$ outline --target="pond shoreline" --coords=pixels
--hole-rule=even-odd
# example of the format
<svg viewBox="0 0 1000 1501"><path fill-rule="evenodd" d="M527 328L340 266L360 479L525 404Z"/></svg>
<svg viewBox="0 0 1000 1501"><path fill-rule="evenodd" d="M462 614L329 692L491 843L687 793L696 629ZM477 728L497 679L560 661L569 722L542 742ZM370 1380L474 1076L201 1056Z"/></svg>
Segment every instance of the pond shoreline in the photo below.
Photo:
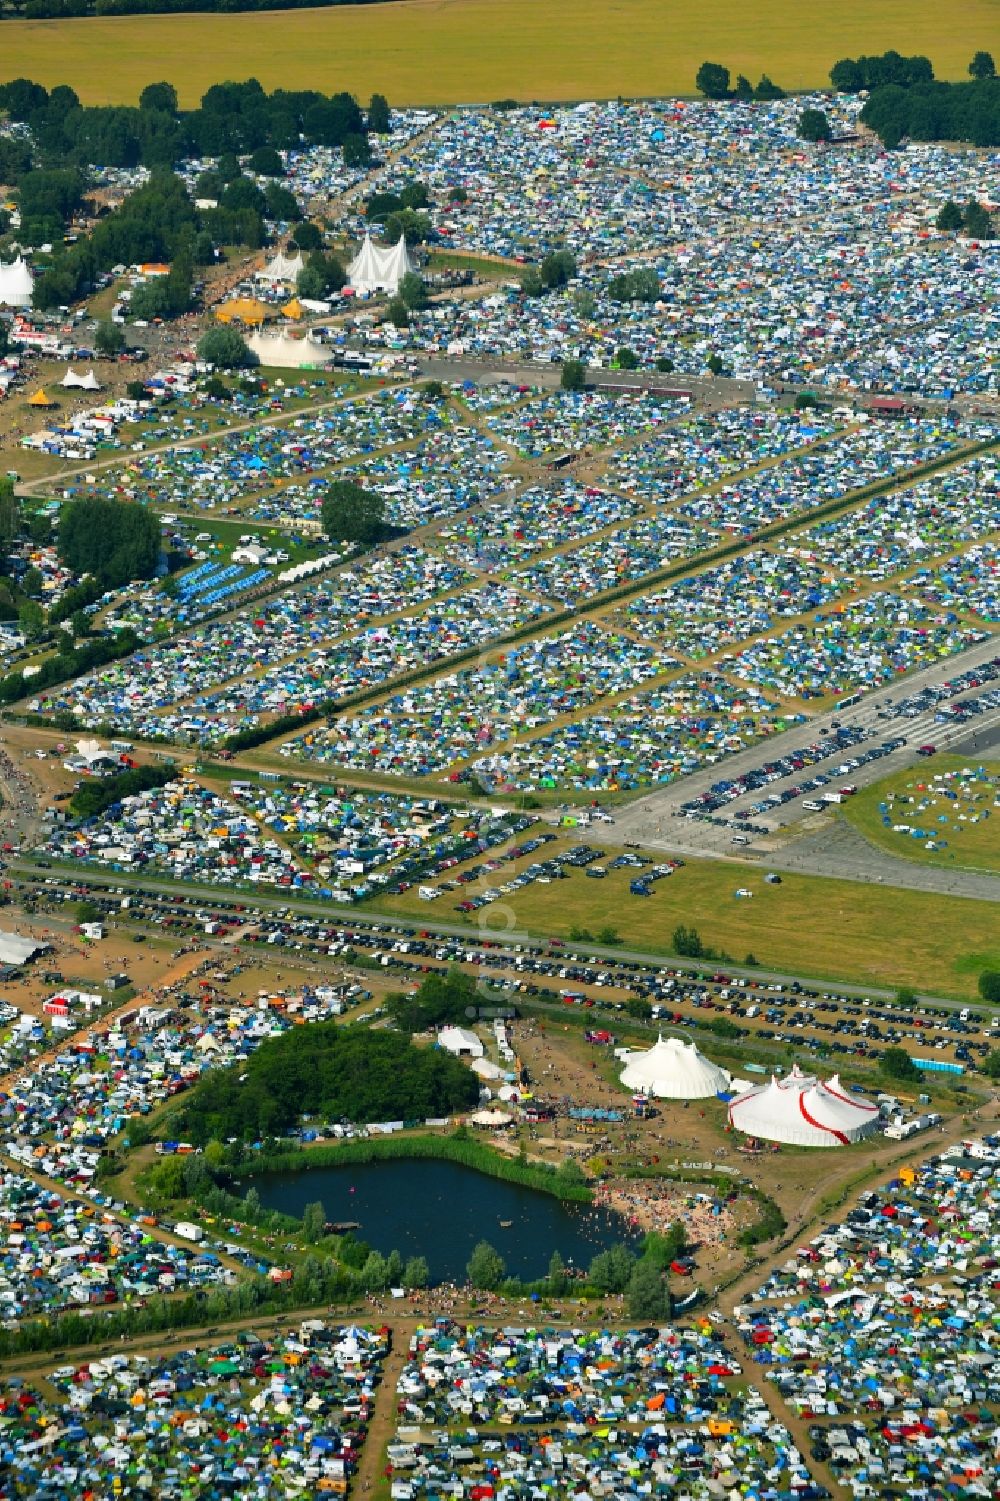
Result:
<svg viewBox="0 0 1000 1501"><path fill-rule="evenodd" d="M494 1178L549 1194L562 1201L589 1204L594 1202L594 1191L583 1181L562 1181L557 1169L506 1155L481 1142L455 1136L418 1133L319 1143L265 1154L231 1175L231 1185L248 1182L265 1173L296 1173L348 1165L362 1165L379 1161L412 1159L449 1161Z"/></svg>

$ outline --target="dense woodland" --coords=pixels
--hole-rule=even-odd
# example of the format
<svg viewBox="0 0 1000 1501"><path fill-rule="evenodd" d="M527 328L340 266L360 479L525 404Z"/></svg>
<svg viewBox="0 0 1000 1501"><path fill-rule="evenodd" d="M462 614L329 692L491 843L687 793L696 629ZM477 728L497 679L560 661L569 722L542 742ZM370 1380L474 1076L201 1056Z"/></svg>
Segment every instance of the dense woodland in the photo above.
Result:
<svg viewBox="0 0 1000 1501"><path fill-rule="evenodd" d="M1000 86L993 57L986 51L977 52L969 64L969 82L949 83L935 81L930 60L922 56L905 57L891 50L879 56L841 59L830 71L831 84L841 93L870 92L860 119L877 134L885 146L893 150L906 138L916 142L947 140L967 142L983 148L1000 144Z"/></svg>
<svg viewBox="0 0 1000 1501"><path fill-rule="evenodd" d="M263 1044L244 1064L206 1074L187 1098L177 1128L196 1145L232 1137L250 1141L287 1132L306 1115L330 1122L364 1123L394 1119L417 1120L442 1116L474 1106L479 1098L479 1079L463 1064L441 1050L415 1047L407 1036L360 1027L344 1028L331 1021L294 1029Z"/></svg>

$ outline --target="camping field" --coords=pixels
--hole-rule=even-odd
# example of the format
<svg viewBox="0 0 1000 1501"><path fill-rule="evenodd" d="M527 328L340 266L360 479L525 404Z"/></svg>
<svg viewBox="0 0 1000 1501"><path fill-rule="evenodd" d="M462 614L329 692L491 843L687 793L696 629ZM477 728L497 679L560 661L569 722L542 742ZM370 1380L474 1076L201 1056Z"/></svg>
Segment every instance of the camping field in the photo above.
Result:
<svg viewBox="0 0 1000 1501"><path fill-rule="evenodd" d="M1000 873L1000 763L979 763L976 759L939 755L880 781L847 802L841 813L870 841L891 854L946 868L966 868Z"/></svg>
<svg viewBox="0 0 1000 1501"><path fill-rule="evenodd" d="M635 872L620 868L599 882L574 871L565 881L530 885L465 917L454 909L457 902L476 893L476 884L446 894L429 908L413 889L401 897L378 899L377 908L416 919L431 914L435 922L464 922L485 937L521 931L536 936L570 937L571 928L585 929L594 937L606 924L616 928L623 945L649 952L670 950L673 930L679 923L696 927L703 941L739 964L750 953L763 968L891 988L905 984L927 992L969 999L975 996L979 969L1000 964L1000 909L991 902L787 873L779 886L765 883L765 868L718 861L690 861L672 877L655 882L649 899L629 895L629 882ZM751 899L734 895L739 887L753 892ZM967 943L956 945L956 933L968 935Z"/></svg>
<svg viewBox="0 0 1000 1501"><path fill-rule="evenodd" d="M708 58L756 80L764 71L788 90L826 86L830 66L841 56L895 49L930 55L939 78L963 78L971 55L995 38L997 0L968 0L941 24L940 8L930 0L883 0L875 10L866 0L851 0L818 11L779 0L757 0L751 7L721 0L665 8L651 0L573 0L538 6L530 0L400 0L396 3L256 14L196 14L4 22L0 81L24 75L47 85L70 82L87 104L132 103L147 82L166 79L177 85L182 105L192 106L211 82L256 76L265 87L347 89L363 100L377 89L396 105L488 102L507 97L529 101L692 94L697 67Z"/></svg>

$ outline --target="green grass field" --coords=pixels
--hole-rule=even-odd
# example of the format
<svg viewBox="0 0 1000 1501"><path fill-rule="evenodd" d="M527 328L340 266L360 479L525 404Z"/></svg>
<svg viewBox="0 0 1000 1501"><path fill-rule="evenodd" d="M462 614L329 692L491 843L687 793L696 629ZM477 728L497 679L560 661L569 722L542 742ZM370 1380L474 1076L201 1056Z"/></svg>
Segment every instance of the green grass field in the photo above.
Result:
<svg viewBox="0 0 1000 1501"><path fill-rule="evenodd" d="M891 854L939 867L968 868L1000 873L1000 809L994 808L995 789L982 782L973 788L977 800L960 792L954 801L919 790L933 784L934 775L983 765L989 775L1000 779L1000 763L982 763L962 757L938 755L877 783L844 804L843 815L872 843ZM896 794L889 816L893 824L906 823L933 833L935 842L944 842L944 849L926 849L927 841L899 833L884 825L879 806L891 794ZM990 817L970 821L970 815L979 815L985 810L992 810ZM901 796L913 800L908 804L899 800ZM957 779L950 784L953 790L959 787Z"/></svg>
<svg viewBox="0 0 1000 1501"><path fill-rule="evenodd" d="M974 999L979 968L1000 965L1000 906L992 903L785 873L779 886L767 885L762 868L696 860L654 886L650 899L629 894L630 870L611 871L601 882L574 871L567 880L527 886L465 919L486 938L491 929L504 936L509 926L535 935L567 937L572 924L596 934L606 923L616 928L625 946L668 952L676 924L695 925L704 942L740 962L751 952L762 967L891 988L906 984L923 991ZM454 904L477 891L474 884L427 904L413 890L400 897L378 901L379 908L442 922L464 921ZM975 968L962 963L966 946L977 950ZM754 891L752 899L734 897L738 886ZM968 945L955 937L968 933Z"/></svg>
<svg viewBox="0 0 1000 1501"><path fill-rule="evenodd" d="M773 0L744 5L722 0L666 8L649 0L578 0L539 5L529 0L402 0L395 4L256 14L162 16L4 22L0 80L26 76L45 84L72 83L85 103L133 103L146 82L167 79L177 86L183 106L193 105L211 82L257 76L266 87L347 89L364 99L378 89L394 104L451 104L513 97L523 101L693 94L695 72L707 57L755 79L765 72L787 89L826 86L830 66L842 56L887 49L928 54L940 78L963 78L972 53L995 42L997 20L996 0L968 0L943 21L939 8L928 0L852 0L817 10Z"/></svg>

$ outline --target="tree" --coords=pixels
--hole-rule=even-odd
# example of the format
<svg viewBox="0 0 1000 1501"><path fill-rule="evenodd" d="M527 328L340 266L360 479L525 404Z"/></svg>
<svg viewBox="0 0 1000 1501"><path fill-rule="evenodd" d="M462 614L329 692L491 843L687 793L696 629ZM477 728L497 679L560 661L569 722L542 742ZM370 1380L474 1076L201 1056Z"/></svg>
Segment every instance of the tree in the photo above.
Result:
<svg viewBox="0 0 1000 1501"><path fill-rule="evenodd" d="M724 370L724 363L722 359L717 353L713 352L708 358L706 362L707 368L712 374L717 376L722 374Z"/></svg>
<svg viewBox="0 0 1000 1501"><path fill-rule="evenodd" d="M169 114L176 114L178 107L178 98L176 90L170 83L160 82L147 85L142 91L139 97L139 109L145 111L156 111Z"/></svg>
<svg viewBox="0 0 1000 1501"><path fill-rule="evenodd" d="M404 1268L402 1280L404 1287L411 1289L419 1289L427 1286L429 1281L429 1267L426 1259L422 1256L416 1256L408 1259Z"/></svg>
<svg viewBox="0 0 1000 1501"><path fill-rule="evenodd" d="M19 504L14 492L14 486L11 480L5 477L0 479L0 551L5 550L15 540L19 530Z"/></svg>
<svg viewBox="0 0 1000 1501"><path fill-rule="evenodd" d="M673 360L665 356L661 356L656 359L655 366L656 370L661 373L672 373L675 368L675 364Z"/></svg>
<svg viewBox="0 0 1000 1501"><path fill-rule="evenodd" d="M379 1291L384 1290L388 1283L388 1272L386 1260L379 1252L372 1250L368 1256L361 1270L362 1281L366 1289L370 1291Z"/></svg>
<svg viewBox="0 0 1000 1501"><path fill-rule="evenodd" d="M539 268L539 273L543 287L551 289L566 285L576 274L576 260L567 249L551 253L544 258Z"/></svg>
<svg viewBox="0 0 1000 1501"><path fill-rule="evenodd" d="M387 312L388 319L397 329L407 327L409 323L409 310L403 298L398 296L391 299L388 305Z"/></svg>
<svg viewBox="0 0 1000 1501"><path fill-rule="evenodd" d="M346 137L342 146L342 151L344 166L350 168L366 167L371 163L372 155L367 136L360 134L353 134Z"/></svg>
<svg viewBox="0 0 1000 1501"><path fill-rule="evenodd" d="M993 1080L1000 1079L1000 1051L993 1049L988 1054L984 1060L982 1066L982 1070L987 1077Z"/></svg>
<svg viewBox="0 0 1000 1501"><path fill-rule="evenodd" d="M970 238L979 240L992 238L991 218L989 212L975 200L970 199L965 208L963 218L963 227L965 235Z"/></svg>
<svg viewBox="0 0 1000 1501"><path fill-rule="evenodd" d="M636 1257L623 1244L616 1244L604 1252L598 1254L591 1261L588 1273L589 1281L602 1293L613 1294L624 1292L627 1287L636 1263Z"/></svg>
<svg viewBox="0 0 1000 1501"><path fill-rule="evenodd" d="M417 244L427 240L431 233L430 217L425 213L404 208L387 216L384 227L386 243L395 244L402 236L408 245Z"/></svg>
<svg viewBox="0 0 1000 1501"><path fill-rule="evenodd" d="M417 310L426 306L428 300L424 283L421 277L415 273L409 271L399 280L398 295L409 310Z"/></svg>
<svg viewBox="0 0 1000 1501"><path fill-rule="evenodd" d="M742 74L738 74L734 90L735 97L743 101L749 101L753 99L754 95L753 86L748 78Z"/></svg>
<svg viewBox="0 0 1000 1501"><path fill-rule="evenodd" d="M922 1078L921 1073L903 1048L888 1048L882 1054L879 1060L879 1070L889 1078L902 1082L914 1082Z"/></svg>
<svg viewBox="0 0 1000 1501"><path fill-rule="evenodd" d="M58 548L61 559L78 574L91 574L105 589L119 587L133 580L154 577L161 553L160 523L156 514L135 502L99 497L83 497L64 506L60 513Z"/></svg>
<svg viewBox="0 0 1000 1501"><path fill-rule="evenodd" d="M586 1182L586 1176L579 1164L574 1158L567 1156L560 1162L556 1176L560 1183L569 1186L583 1186Z"/></svg>
<svg viewBox="0 0 1000 1501"><path fill-rule="evenodd" d="M551 1290L557 1296L563 1293L567 1287L568 1281L566 1265L559 1251L555 1249L550 1258L547 1275L547 1280Z"/></svg>
<svg viewBox="0 0 1000 1501"><path fill-rule="evenodd" d="M802 111L799 117L797 131L799 138L812 143L825 142L831 140L831 129L828 118L825 112L818 109L811 108Z"/></svg>
<svg viewBox="0 0 1000 1501"><path fill-rule="evenodd" d="M108 320L99 323L94 338L94 347L98 354L107 357L117 356L125 346L125 338L122 329Z"/></svg>
<svg viewBox="0 0 1000 1501"><path fill-rule="evenodd" d="M961 206L949 199L940 209L935 222L938 230L944 232L956 232L962 228L964 223L964 216Z"/></svg>
<svg viewBox="0 0 1000 1501"><path fill-rule="evenodd" d="M99 922L101 916L100 909L93 901L82 901L76 904L75 913L77 924L81 925Z"/></svg>
<svg viewBox="0 0 1000 1501"><path fill-rule="evenodd" d="M575 392L584 391L586 384L586 368L583 362L577 359L564 360L562 367L560 384L562 389Z"/></svg>
<svg viewBox="0 0 1000 1501"><path fill-rule="evenodd" d="M830 71L830 78L834 88L840 93L858 93L864 86L864 80L862 70L854 59L845 58L834 64Z"/></svg>
<svg viewBox="0 0 1000 1501"><path fill-rule="evenodd" d="M902 986L897 989L895 996L895 1004L904 1010L910 1011L915 1007L918 998L916 991L910 987L906 986Z"/></svg>
<svg viewBox="0 0 1000 1501"><path fill-rule="evenodd" d="M981 973L978 980L978 990L982 999L990 1005L1000 1005L1000 970L986 970Z"/></svg>
<svg viewBox="0 0 1000 1501"><path fill-rule="evenodd" d="M627 370L634 370L638 368L639 364L638 358L632 350L626 347L622 347L617 350L615 358L620 369Z"/></svg>
<svg viewBox="0 0 1000 1501"><path fill-rule="evenodd" d="M664 1272L651 1260L643 1258L634 1267L627 1289L629 1313L632 1318L659 1323L668 1322L672 1313L672 1304Z"/></svg>
<svg viewBox="0 0 1000 1501"><path fill-rule="evenodd" d="M292 238L295 244L300 250L308 252L321 248L323 241L321 230L311 221L302 221L292 229Z"/></svg>
<svg viewBox="0 0 1000 1501"><path fill-rule="evenodd" d="M332 483L328 488L322 504L322 519L324 528L330 540L352 542L369 545L379 540L384 529L385 501L379 494L349 480L340 480Z"/></svg>
<svg viewBox="0 0 1000 1501"><path fill-rule="evenodd" d="M370 133L381 135L388 135L391 130L391 116L389 106L385 97L379 93L372 93L367 113L367 128Z"/></svg>
<svg viewBox="0 0 1000 1501"><path fill-rule="evenodd" d="M768 75L763 73L754 91L755 100L763 102L778 100L786 98L785 91L771 80Z"/></svg>
<svg viewBox="0 0 1000 1501"><path fill-rule="evenodd" d="M698 69L695 80L697 89L709 99L723 99L729 97L730 85L730 70L723 65L705 61Z"/></svg>
<svg viewBox="0 0 1000 1501"><path fill-rule="evenodd" d="M26 638L32 641L39 638L44 628L44 612L40 604L31 598L22 602L18 609L18 622Z"/></svg>
<svg viewBox="0 0 1000 1501"><path fill-rule="evenodd" d="M284 175L284 164L278 151L272 146L260 146L250 156L250 168L257 176L280 177Z"/></svg>
<svg viewBox="0 0 1000 1501"><path fill-rule="evenodd" d="M323 1238L327 1216L324 1207L320 1201L314 1201L305 1205L302 1216L303 1237L307 1244L313 1244Z"/></svg>
<svg viewBox="0 0 1000 1501"><path fill-rule="evenodd" d="M978 81L996 78L996 68L994 60L991 54L984 50L979 50L974 55L968 67L969 76Z"/></svg>
<svg viewBox="0 0 1000 1501"><path fill-rule="evenodd" d="M227 327L216 327L208 330L202 337L197 346L198 358L220 369L236 369L252 367L259 364L259 358L249 347L241 334L235 329Z"/></svg>
<svg viewBox="0 0 1000 1501"><path fill-rule="evenodd" d="M483 1290L495 1290L504 1279L506 1272L505 1262L499 1252L486 1241L480 1241L472 1251L467 1267L467 1280L475 1288Z"/></svg>
<svg viewBox="0 0 1000 1501"><path fill-rule="evenodd" d="M675 954L685 957L700 957L704 955L705 949L697 929L679 924L673 931L672 940L672 947Z"/></svg>

